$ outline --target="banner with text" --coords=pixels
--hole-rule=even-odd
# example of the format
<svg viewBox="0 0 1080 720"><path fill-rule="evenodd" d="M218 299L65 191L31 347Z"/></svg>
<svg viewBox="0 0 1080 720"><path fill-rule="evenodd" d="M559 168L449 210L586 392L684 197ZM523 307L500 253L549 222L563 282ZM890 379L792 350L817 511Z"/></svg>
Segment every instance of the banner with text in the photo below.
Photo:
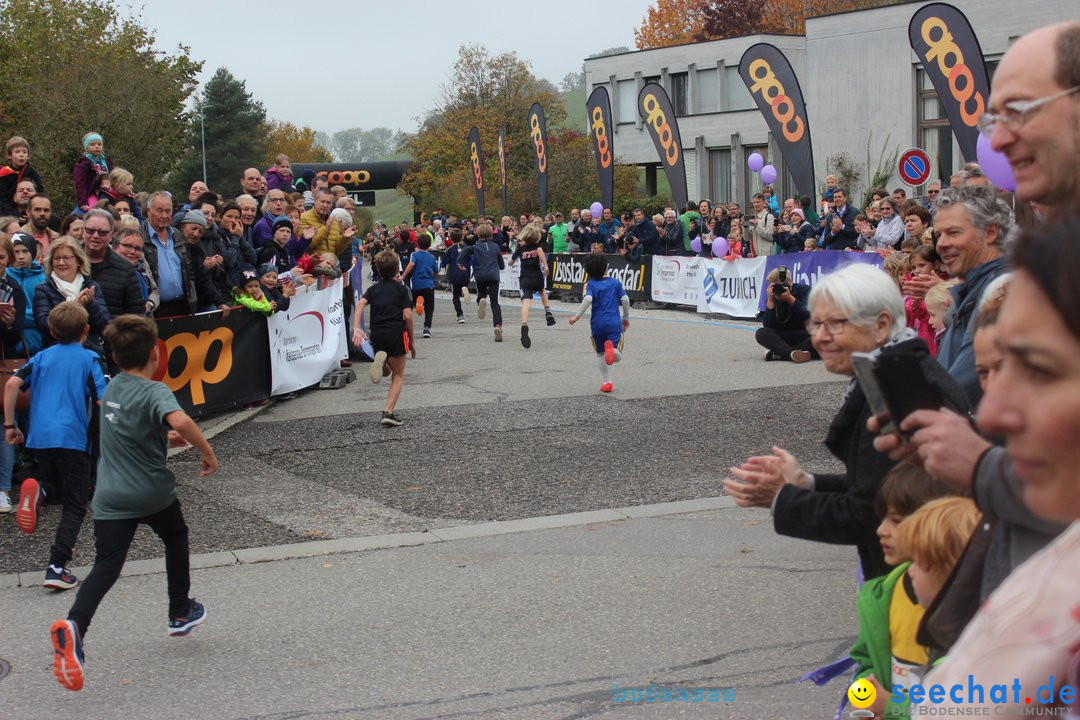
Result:
<svg viewBox="0 0 1080 720"><path fill-rule="evenodd" d="M218 311L195 315L157 320L161 360L154 378L164 382L188 416L198 417L265 399L269 396L270 373L266 355L267 329L264 316L238 309L231 311L226 318Z"/></svg>
<svg viewBox="0 0 1080 720"><path fill-rule="evenodd" d="M529 112L529 127L530 135L534 145L534 152L536 161L540 209L540 216L546 215L548 194L548 157L546 151L547 144L546 121L542 106L538 103L534 103Z"/></svg>
<svg viewBox="0 0 1080 720"><path fill-rule="evenodd" d="M478 211L478 215L484 215L484 184L482 156L480 146L480 138L478 128L474 126L470 130L467 139L468 152L471 174L471 182L475 191Z"/></svg>
<svg viewBox="0 0 1080 720"><path fill-rule="evenodd" d="M325 374L339 367L340 360L349 356L343 312L343 278L339 279L324 289L302 288L292 297L289 310L276 313L268 319L272 382L271 395L287 393L317 384Z"/></svg>
<svg viewBox="0 0 1080 720"><path fill-rule="evenodd" d="M825 275L849 263L859 262L883 267L883 258L876 253L851 252L822 250L818 251L767 256L761 284L763 289L767 283L765 279L774 268L785 266L793 282L807 285L812 287ZM758 310L765 311L767 298L763 290L759 299Z"/></svg>
<svg viewBox="0 0 1080 720"><path fill-rule="evenodd" d="M702 289L700 257L670 257L655 255L652 258L650 299L655 302L660 302L697 307L699 295Z"/></svg>
<svg viewBox="0 0 1080 720"><path fill-rule="evenodd" d="M731 260L708 258L701 258L699 278L700 276L697 312L723 314L733 318L752 319L757 315L759 298L762 290L766 257Z"/></svg>
<svg viewBox="0 0 1080 720"><path fill-rule="evenodd" d="M608 254L608 275L620 281L631 301L645 301L649 300L651 276L648 257L644 256L636 262L628 262L623 255ZM581 260L586 254L548 254L548 289L569 294L583 296L587 277Z"/></svg>
<svg viewBox="0 0 1080 720"><path fill-rule="evenodd" d="M663 168L668 179L673 202L680 211L687 205L688 193L684 155L682 151L681 137L675 114L668 96L663 87L655 83L648 83L642 87L638 95L637 110L653 141Z"/></svg>

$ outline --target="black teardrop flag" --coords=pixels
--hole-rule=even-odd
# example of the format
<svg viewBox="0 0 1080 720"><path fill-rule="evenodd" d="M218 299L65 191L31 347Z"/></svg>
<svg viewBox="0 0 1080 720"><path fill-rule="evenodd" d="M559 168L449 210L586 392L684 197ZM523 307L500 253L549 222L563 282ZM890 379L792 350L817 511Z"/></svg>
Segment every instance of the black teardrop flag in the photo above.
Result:
<svg viewBox="0 0 1080 720"><path fill-rule="evenodd" d="M472 183L476 192L478 213L480 215L484 215L484 186L482 156L480 145L480 138L478 129L475 126L470 129L468 136L468 153L471 171Z"/></svg>
<svg viewBox="0 0 1080 720"><path fill-rule="evenodd" d="M959 9L944 3L933 3L924 6L914 13L909 23L909 40L912 48L922 62L944 108L965 160L975 162L978 136L977 122L985 110L990 87L981 47L967 18Z"/></svg>
<svg viewBox="0 0 1080 720"><path fill-rule="evenodd" d="M534 147L538 177L538 181L540 208L540 215L546 217L548 185L548 164L546 126L544 112L539 103L534 103L529 112L529 119L530 133Z"/></svg>
<svg viewBox="0 0 1080 720"><path fill-rule="evenodd" d="M779 49L769 43L758 43L747 49L740 60L739 73L754 99L778 145L788 170L800 194L816 197L812 148L808 119L801 87L787 58Z"/></svg>
<svg viewBox="0 0 1080 720"><path fill-rule="evenodd" d="M681 211L685 208L688 198L684 159L680 135L674 112L667 94L659 84L649 83L642 88L638 97L638 111L652 138L671 188L673 204Z"/></svg>
<svg viewBox="0 0 1080 720"><path fill-rule="evenodd" d="M612 209L614 200L614 158L613 139L609 129L613 127L610 100L606 87L598 86L590 95L587 102L588 121L592 136L602 203L605 208Z"/></svg>

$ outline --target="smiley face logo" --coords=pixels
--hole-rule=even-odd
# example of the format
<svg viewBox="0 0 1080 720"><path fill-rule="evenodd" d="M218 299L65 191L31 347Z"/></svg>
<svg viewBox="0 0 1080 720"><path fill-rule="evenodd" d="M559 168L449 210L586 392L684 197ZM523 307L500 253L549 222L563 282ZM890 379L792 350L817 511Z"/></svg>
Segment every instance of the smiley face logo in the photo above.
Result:
<svg viewBox="0 0 1080 720"><path fill-rule="evenodd" d="M874 685L867 679L859 679L850 686L848 692L848 698L852 705L857 708L866 708L874 703L876 696L876 690Z"/></svg>

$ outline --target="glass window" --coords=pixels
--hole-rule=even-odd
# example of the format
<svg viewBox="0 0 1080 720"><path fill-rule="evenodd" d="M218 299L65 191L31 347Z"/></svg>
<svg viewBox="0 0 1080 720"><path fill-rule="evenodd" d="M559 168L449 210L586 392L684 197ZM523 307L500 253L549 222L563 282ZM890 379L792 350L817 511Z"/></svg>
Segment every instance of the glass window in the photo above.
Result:
<svg viewBox="0 0 1080 720"><path fill-rule="evenodd" d="M725 76L725 110L749 110L757 107L748 89L739 74L737 65L724 68Z"/></svg>
<svg viewBox="0 0 1080 720"><path fill-rule="evenodd" d="M712 199L714 203L726 203L730 201L732 196L731 183L731 152L729 148L722 149L709 149L709 190L708 197Z"/></svg>
<svg viewBox="0 0 1080 720"><path fill-rule="evenodd" d="M673 108L677 117L689 115L688 90L688 73L674 73L669 76L671 84L671 97Z"/></svg>
<svg viewBox="0 0 1080 720"><path fill-rule="evenodd" d="M698 106L699 112L704 113L716 112L719 110L718 99L718 89L717 70L713 68L697 71L697 91L699 103Z"/></svg>
<svg viewBox="0 0 1080 720"><path fill-rule="evenodd" d="M637 88L635 80L618 80L618 123L635 123L637 116Z"/></svg>

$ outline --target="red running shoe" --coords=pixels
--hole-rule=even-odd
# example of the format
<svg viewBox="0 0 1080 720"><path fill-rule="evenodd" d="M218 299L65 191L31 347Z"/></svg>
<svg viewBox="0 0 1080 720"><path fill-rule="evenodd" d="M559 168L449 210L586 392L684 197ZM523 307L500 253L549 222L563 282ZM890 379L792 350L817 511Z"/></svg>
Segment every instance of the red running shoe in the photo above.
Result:
<svg viewBox="0 0 1080 720"><path fill-rule="evenodd" d="M600 389L602 393L611 393L613 390L613 382L607 382L602 385Z"/></svg>
<svg viewBox="0 0 1080 720"><path fill-rule="evenodd" d="M607 365L613 365L615 361L615 351L613 343L610 339L604 342L604 360Z"/></svg>
<svg viewBox="0 0 1080 720"><path fill-rule="evenodd" d="M37 480L33 478L27 478L21 483L19 500L16 512L16 524L23 532L30 534L35 532L43 499L43 494Z"/></svg>

